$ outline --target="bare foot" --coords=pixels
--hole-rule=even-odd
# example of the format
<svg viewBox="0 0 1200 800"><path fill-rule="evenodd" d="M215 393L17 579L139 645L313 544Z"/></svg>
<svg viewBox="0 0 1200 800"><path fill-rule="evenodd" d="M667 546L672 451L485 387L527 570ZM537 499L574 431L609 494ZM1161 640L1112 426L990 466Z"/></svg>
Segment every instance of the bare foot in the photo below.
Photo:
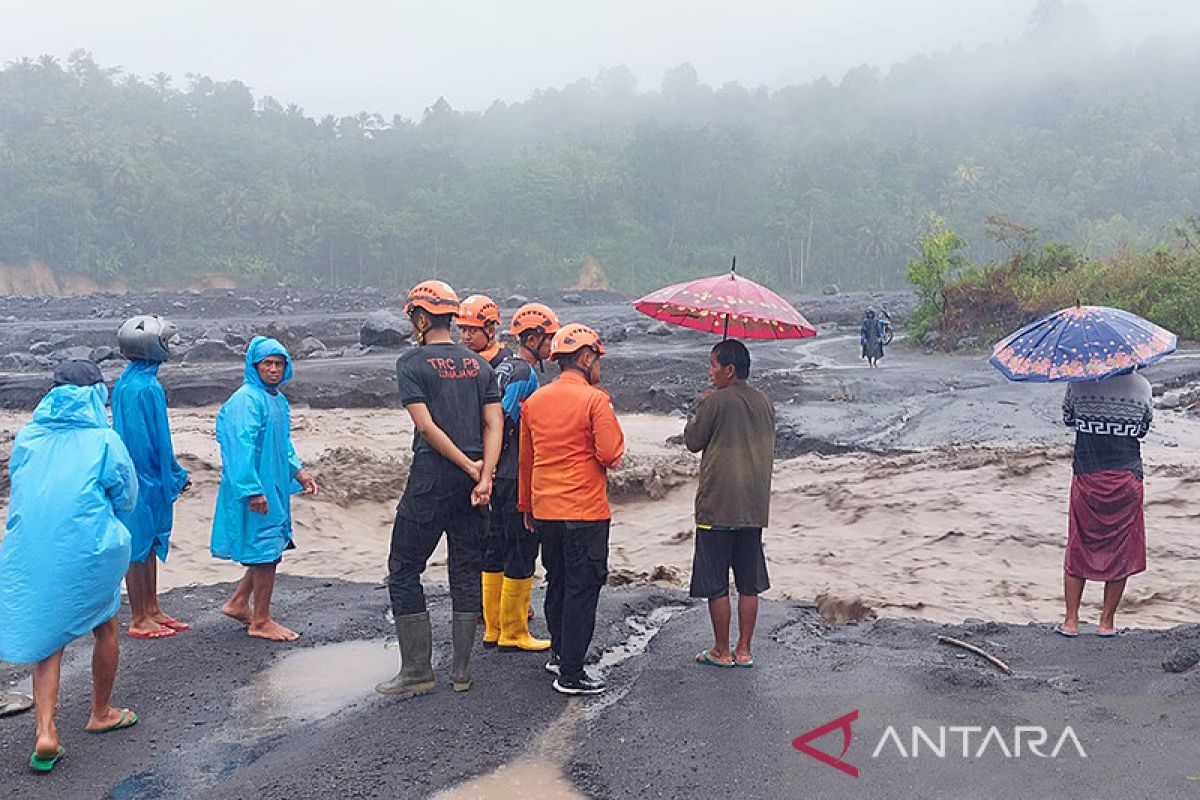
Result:
<svg viewBox="0 0 1200 800"><path fill-rule="evenodd" d="M93 711L86 726L86 730L95 732L115 729L119 727L130 727L138 720L136 715L131 709L118 709L110 706L98 715Z"/></svg>
<svg viewBox="0 0 1200 800"><path fill-rule="evenodd" d="M252 621L248 604L237 604L231 600L224 605L221 609L222 613L246 625L250 625Z"/></svg>
<svg viewBox="0 0 1200 800"><path fill-rule="evenodd" d="M52 732L47 734L38 736L36 742L34 751L39 758L46 759L52 758L57 754L59 745L58 737L56 732Z"/></svg>
<svg viewBox="0 0 1200 800"><path fill-rule="evenodd" d="M251 623L248 630L249 635L253 637L262 638L274 641L293 641L299 638L300 634L285 627L276 622L272 619L264 623Z"/></svg>

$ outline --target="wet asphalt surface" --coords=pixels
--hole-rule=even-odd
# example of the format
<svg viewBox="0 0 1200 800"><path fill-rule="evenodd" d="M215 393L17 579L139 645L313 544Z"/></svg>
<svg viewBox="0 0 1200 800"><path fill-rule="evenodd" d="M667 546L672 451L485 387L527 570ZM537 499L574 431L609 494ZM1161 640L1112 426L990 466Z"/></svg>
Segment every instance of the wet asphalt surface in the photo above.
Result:
<svg viewBox="0 0 1200 800"><path fill-rule="evenodd" d="M609 696L573 702L553 692L540 655L475 650L473 691L456 695L446 685L448 597L431 592L439 687L428 695L407 699L383 698L364 690L329 717L317 720L271 718L247 698L256 675L298 648L387 635L385 591L369 585L284 577L276 594L279 617L304 633L292 647L257 641L216 611L229 586L179 589L166 596L165 606L196 624L193 631L160 643L124 640L115 702L137 708L143 720L131 730L98 736L84 734L89 690L88 649L83 641L69 647L58 721L68 755L51 775L35 775L25 767L32 742L31 714L0 720L0 766L6 798L421 798L517 759L573 703L583 703L583 720L565 730L564 771L583 794L595 798L690 798L707 795L766 798L1196 797L1200 672L1166 673L1159 662L1182 643L1200 644L1200 629L1192 626L1105 641L1089 635L1065 641L1045 626L975 622L957 626L902 620L873 621L831 629L805 604L764 602L752 669L721 669L693 664L692 657L709 642L707 613L678 594L649 587L604 590L594 652L617 646L634 632L627 622L662 606L683 606L652 638L646 650L611 669ZM859 770L857 778L793 749L793 738L857 710L844 762ZM1047 755L1070 725L1087 759L1069 741L1056 756L1013 755L1015 726L1045 727ZM938 727L976 726L963 757L963 734L951 732L942 759L926 747L911 757L914 724L938 744ZM1005 675L976 657L935 642L939 632L971 641L1010 663L1015 674ZM836 730L811 745L837 757L843 735ZM996 726L1010 755L993 740L978 753L989 727ZM881 740L891 725L906 752ZM4 682L23 676L21 668L0 668Z"/></svg>

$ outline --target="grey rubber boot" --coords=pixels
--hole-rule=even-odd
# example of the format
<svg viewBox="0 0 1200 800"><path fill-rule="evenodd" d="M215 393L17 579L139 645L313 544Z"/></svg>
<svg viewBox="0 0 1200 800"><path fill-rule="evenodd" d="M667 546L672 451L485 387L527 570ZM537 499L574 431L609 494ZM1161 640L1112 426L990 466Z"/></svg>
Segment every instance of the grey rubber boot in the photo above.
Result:
<svg viewBox="0 0 1200 800"><path fill-rule="evenodd" d="M432 634L429 612L415 614L395 616L395 625L401 656L401 669L397 676L376 686L376 692L387 695L415 694L432 690L436 684L431 664L432 648Z"/></svg>
<svg viewBox="0 0 1200 800"><path fill-rule="evenodd" d="M469 666L472 647L476 637L478 612L455 612L452 616L452 635L453 653L451 677L452 689L457 692L464 692L470 690L472 686Z"/></svg>

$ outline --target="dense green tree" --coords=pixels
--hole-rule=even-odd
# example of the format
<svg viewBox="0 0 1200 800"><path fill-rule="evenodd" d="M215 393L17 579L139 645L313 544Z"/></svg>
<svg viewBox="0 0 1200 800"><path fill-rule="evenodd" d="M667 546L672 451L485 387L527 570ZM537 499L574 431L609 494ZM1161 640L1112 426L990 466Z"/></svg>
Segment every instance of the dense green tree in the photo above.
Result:
<svg viewBox="0 0 1200 800"><path fill-rule="evenodd" d="M1085 6L1043 0L1024 37L1001 46L915 57L888 70L857 66L836 83L826 78L773 91L729 84L713 89L686 63L666 73L658 90L639 92L632 70L618 66L560 88L535 91L527 101L464 114L439 97L417 122L370 112L317 119L285 100L254 96L243 83L190 74L180 82L161 72L144 79L99 65L89 53L21 58L0 69L0 262L40 259L64 271L170 286L216 271L247 281L404 286L430 273L468 285L570 284L587 258L597 258L616 288L633 293L673 280L720 271L735 252L741 268L781 289L904 286L907 262L930 255L916 249L931 211L966 241L978 262L1007 260L1031 225L1040 240L1070 243L1088 260L1163 243L1199 203L1200 51L1165 39L1135 49L1109 50L1101 43Z"/></svg>

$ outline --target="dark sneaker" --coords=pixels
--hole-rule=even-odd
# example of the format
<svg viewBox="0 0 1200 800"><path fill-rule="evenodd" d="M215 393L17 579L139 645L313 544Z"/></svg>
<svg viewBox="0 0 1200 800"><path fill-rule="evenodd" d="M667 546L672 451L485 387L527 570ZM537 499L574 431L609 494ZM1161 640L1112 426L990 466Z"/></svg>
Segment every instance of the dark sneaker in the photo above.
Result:
<svg viewBox="0 0 1200 800"><path fill-rule="evenodd" d="M553 688L558 692L569 695L593 695L601 693L606 689L606 683L601 679L593 678L585 674L581 674L575 677L569 678L558 677L553 683Z"/></svg>
<svg viewBox="0 0 1200 800"><path fill-rule="evenodd" d="M556 676L560 675L560 660L558 655L552 651L549 658L544 667L547 672Z"/></svg>

